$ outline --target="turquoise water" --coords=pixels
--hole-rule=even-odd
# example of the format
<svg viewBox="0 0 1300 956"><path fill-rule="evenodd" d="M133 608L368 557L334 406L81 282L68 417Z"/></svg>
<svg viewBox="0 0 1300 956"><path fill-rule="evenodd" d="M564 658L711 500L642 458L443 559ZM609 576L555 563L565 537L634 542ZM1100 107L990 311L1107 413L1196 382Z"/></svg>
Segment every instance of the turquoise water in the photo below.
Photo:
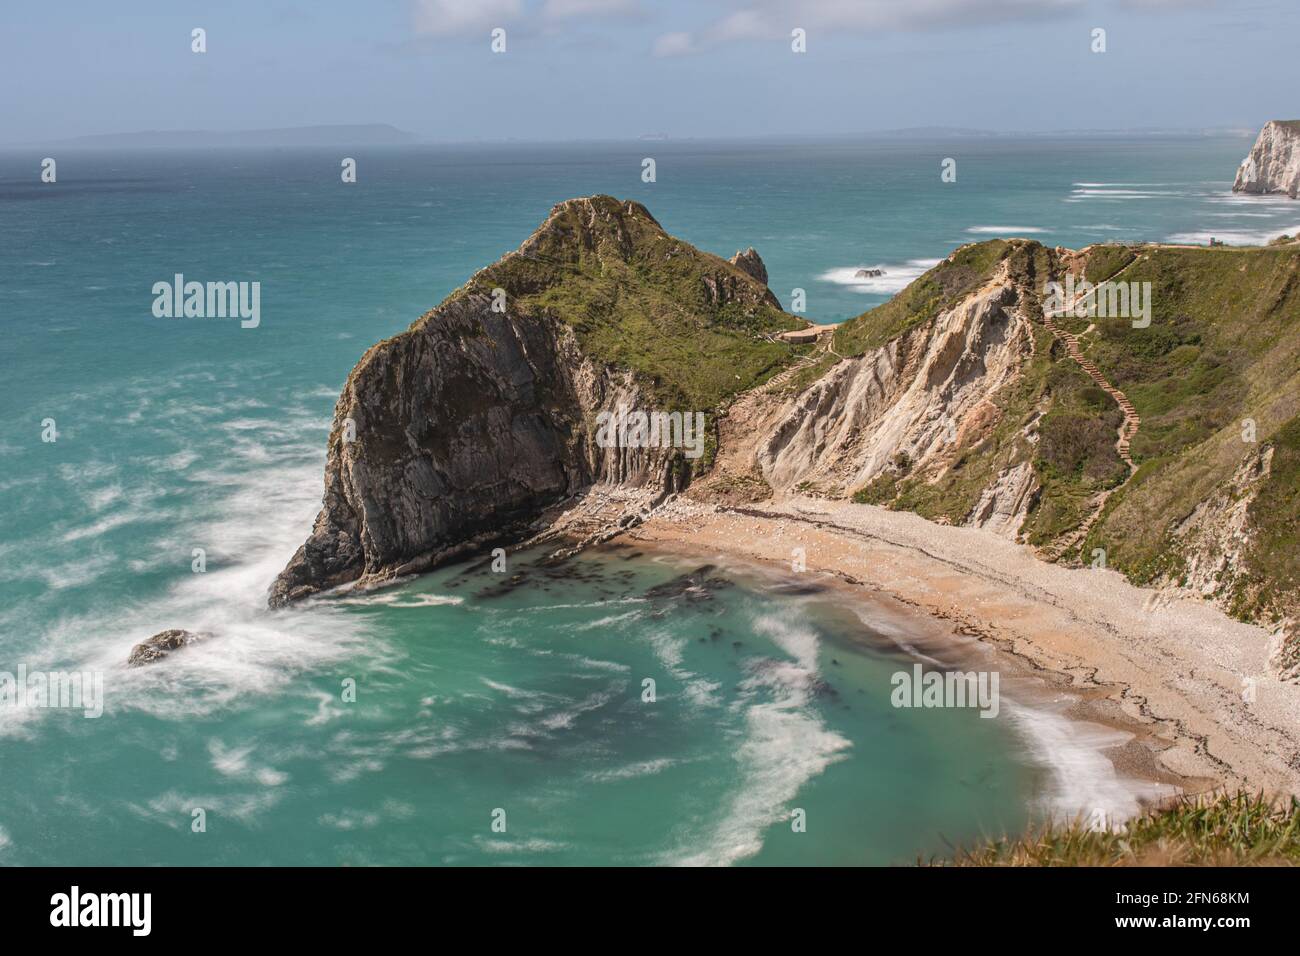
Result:
<svg viewBox="0 0 1300 956"><path fill-rule="evenodd" d="M603 191L644 201L668 230L722 256L752 244L765 256L778 297L805 287L811 318L833 320L864 311L954 246L1005 229L1066 246L1111 239L1252 239L1297 230L1295 206L1226 192L1248 140L1202 140L852 144L668 144L430 148L358 152L360 183L340 184L337 154L314 151L64 154L55 186L38 183L39 153L0 153L0 491L0 673L24 667L101 670L108 702L99 720L64 710L0 707L0 863L401 863L892 862L1021 822L1038 808L1095 804L1097 767L1085 759L1044 761L1044 721L980 720L974 711L899 711L888 707L889 674L907 664L895 643L901 624L838 608L823 595L793 595L739 567L716 572L728 582L696 601L645 596L694 565L617 552L588 555L558 579L536 569L506 594L490 569L451 568L363 600L270 614L264 589L306 534L319 503L327 423L344 376L368 345L403 328L482 265L517 245L560 199ZM151 286L180 272L195 280L260 280L262 322L153 319ZM124 669L130 645L167 626L210 632L210 640L155 668ZM958 183L938 182L942 157L958 158ZM657 157L658 183L639 181L641 157ZM848 282L861 266L883 266L884 280ZM208 811L207 833L190 832L195 807ZM790 831L794 807L807 810L807 833ZM641 702L643 679L656 680L657 702ZM191 573L194 548L205 550L206 573ZM43 420L55 419L58 441L41 441ZM356 703L340 700L345 679L357 682ZM506 833L490 829L496 808L506 811Z"/></svg>

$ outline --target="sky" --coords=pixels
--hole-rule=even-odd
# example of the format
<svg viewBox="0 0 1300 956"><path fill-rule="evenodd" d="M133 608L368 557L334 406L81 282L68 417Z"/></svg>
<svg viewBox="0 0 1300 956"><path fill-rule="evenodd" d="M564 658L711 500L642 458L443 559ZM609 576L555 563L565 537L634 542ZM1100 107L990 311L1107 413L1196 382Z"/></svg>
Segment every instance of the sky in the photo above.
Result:
<svg viewBox="0 0 1300 956"><path fill-rule="evenodd" d="M648 0L49 0L0 3L0 142L12 144L142 130L236 130L323 124L387 123L432 141L628 139L646 135L694 138L854 135L892 129L939 126L1011 131L1162 128L1256 128L1268 119L1300 118L1299 0ZM206 53L191 51L193 29L206 30ZM791 50L794 29L805 31L806 53ZM505 30L505 52L493 53L491 32ZM1093 52L1095 29L1105 30L1105 52Z"/></svg>

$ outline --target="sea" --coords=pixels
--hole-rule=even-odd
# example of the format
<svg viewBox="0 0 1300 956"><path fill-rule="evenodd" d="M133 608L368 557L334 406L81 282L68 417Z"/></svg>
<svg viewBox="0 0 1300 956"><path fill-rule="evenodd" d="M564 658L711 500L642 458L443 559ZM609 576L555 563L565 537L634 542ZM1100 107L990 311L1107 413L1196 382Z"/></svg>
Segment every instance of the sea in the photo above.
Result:
<svg viewBox="0 0 1300 956"><path fill-rule="evenodd" d="M1069 248L1107 240L1253 243L1300 230L1300 206L1286 199L1233 196L1229 187L1249 137L1067 137L459 145L326 149L88 151L33 148L0 153L0 865L409 865L892 864L932 858L1050 817L1120 818L1137 810L1136 789L1103 757L1116 732L1068 721L1051 691L1004 699L995 720L970 707L898 708L890 700L897 673L954 666L910 639L936 626L878 602L850 600L830 582L706 557L607 546L555 567L528 553L511 555L505 573L481 556L386 589L274 612L265 605L268 584L307 535L320 504L327 428L344 378L370 344L399 332L485 265L518 246L561 200L600 193L642 201L669 232L722 257L753 245L767 263L772 291L788 306L801 288L813 321L838 322L879 304L964 242L1018 235ZM154 285L185 280L260 283L260 321L156 317ZM161 662L128 669L131 646L165 628L187 628L205 639ZM82 706L30 690L52 674L85 676ZM343 159L356 160L356 183L341 181ZM41 181L44 158L56 160L56 182ZM643 181L644 158L655 159L654 182Z"/></svg>

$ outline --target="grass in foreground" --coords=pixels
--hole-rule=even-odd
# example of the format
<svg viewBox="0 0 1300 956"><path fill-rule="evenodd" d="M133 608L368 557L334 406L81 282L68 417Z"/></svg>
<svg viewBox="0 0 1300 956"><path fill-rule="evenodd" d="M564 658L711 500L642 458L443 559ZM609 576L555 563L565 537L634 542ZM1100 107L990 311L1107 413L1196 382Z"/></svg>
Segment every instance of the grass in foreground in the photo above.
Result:
<svg viewBox="0 0 1300 956"><path fill-rule="evenodd" d="M1039 826L1018 837L998 840L977 848L960 850L952 861L932 860L933 865L980 866L1287 866L1300 865L1300 800L1270 802L1261 795L1241 794L1185 798L1135 817L1118 830L1101 831L1092 829L1083 821Z"/></svg>

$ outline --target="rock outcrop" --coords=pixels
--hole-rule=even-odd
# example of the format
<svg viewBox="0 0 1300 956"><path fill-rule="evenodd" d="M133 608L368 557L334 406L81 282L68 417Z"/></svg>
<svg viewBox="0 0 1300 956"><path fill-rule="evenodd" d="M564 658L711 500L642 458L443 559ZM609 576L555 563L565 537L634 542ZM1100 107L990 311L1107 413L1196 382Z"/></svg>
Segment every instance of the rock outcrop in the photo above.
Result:
<svg viewBox="0 0 1300 956"><path fill-rule="evenodd" d="M976 294L875 351L838 363L829 373L800 396L770 432L757 457L763 476L774 489L786 490L809 481L833 496L847 495L903 461L908 475L942 468L951 462L962 430L984 427L989 397L1014 380L1024 359L1033 351L1028 319L1016 307L1016 288L1001 274Z"/></svg>
<svg viewBox="0 0 1300 956"><path fill-rule="evenodd" d="M747 385L763 368L784 360L785 350L767 336L797 323L782 313L767 288L745 270L669 237L642 205L599 196L562 203L520 248L486 269L406 331L369 349L350 374L336 407L328 450L323 506L309 537L272 585L269 601L275 607L351 582L373 583L424 570L493 541L517 542L537 532L543 511L599 482L648 487L661 497L686 485L692 464L681 447L602 446L598 422L602 414L664 408L690 414ZM720 346L718 355L685 351L680 369L671 360L683 348L681 324L703 344L711 340ZM762 268L755 252L743 257L748 269Z"/></svg>
<svg viewBox="0 0 1300 956"><path fill-rule="evenodd" d="M1233 187L1234 192L1261 194L1284 194L1295 200L1300 189L1300 120L1280 121L1275 120L1269 122L1262 128L1250 153L1239 167Z"/></svg>
<svg viewBox="0 0 1300 956"><path fill-rule="evenodd" d="M128 656L127 662L128 666L138 666L157 661L169 656L174 652L203 639L205 635L198 634L182 629L169 629L158 633L133 647Z"/></svg>
<svg viewBox="0 0 1300 956"><path fill-rule="evenodd" d="M752 246L742 252L738 251L731 257L730 262L765 286L769 283L768 274L765 264L757 252Z"/></svg>

